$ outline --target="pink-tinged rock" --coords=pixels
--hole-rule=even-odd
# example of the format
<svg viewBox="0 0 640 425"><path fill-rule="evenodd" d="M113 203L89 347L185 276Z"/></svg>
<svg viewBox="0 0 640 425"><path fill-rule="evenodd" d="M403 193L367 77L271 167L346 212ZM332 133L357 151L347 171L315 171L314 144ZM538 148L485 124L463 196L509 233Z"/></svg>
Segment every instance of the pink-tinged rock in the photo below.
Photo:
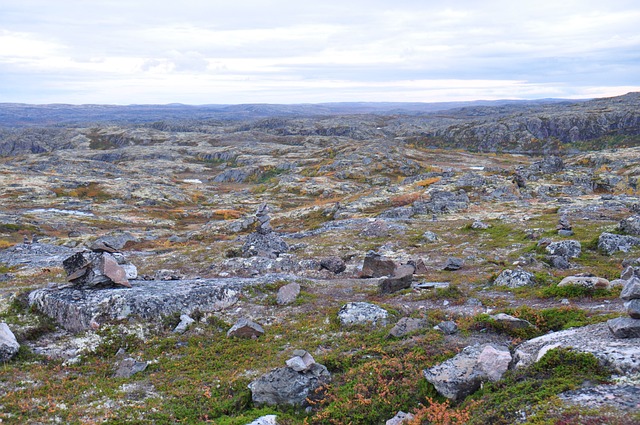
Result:
<svg viewBox="0 0 640 425"><path fill-rule="evenodd" d="M101 268L101 272L106 276L112 281L116 284L131 288L131 285L127 278L127 274L124 268L119 265L114 257L106 253L102 254Z"/></svg>

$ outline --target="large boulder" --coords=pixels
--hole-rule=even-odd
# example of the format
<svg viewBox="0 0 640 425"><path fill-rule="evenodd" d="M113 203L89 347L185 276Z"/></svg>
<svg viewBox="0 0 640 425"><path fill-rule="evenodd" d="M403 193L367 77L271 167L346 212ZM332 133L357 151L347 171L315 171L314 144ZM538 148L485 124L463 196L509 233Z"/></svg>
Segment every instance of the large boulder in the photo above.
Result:
<svg viewBox="0 0 640 425"><path fill-rule="evenodd" d="M108 322L136 318L151 321L161 321L162 317L171 316L177 313L188 314L196 310L203 312L217 311L235 304L239 298L243 287L263 280L236 278L232 280L218 279L204 279L173 281L131 281L132 288L107 288L99 290L88 290L69 287L60 288L54 287L35 290L29 294L29 304L56 321L63 327L73 332L79 332L91 329Z"/></svg>
<svg viewBox="0 0 640 425"><path fill-rule="evenodd" d="M392 276L383 279L379 284L379 289L381 294L389 294L400 290L409 288L412 282L415 269L413 265L408 264L396 266Z"/></svg>
<svg viewBox="0 0 640 425"><path fill-rule="evenodd" d="M610 283L607 279L594 276L568 276L563 279L558 283L558 287L571 286L578 286L583 287L589 289L607 289L610 287Z"/></svg>
<svg viewBox="0 0 640 425"><path fill-rule="evenodd" d="M508 369L512 357L507 347L486 344L466 347L462 352L450 359L423 372L424 377L435 386L436 390L442 395L453 400L459 400L476 391L485 382L499 380Z"/></svg>
<svg viewBox="0 0 640 425"><path fill-rule="evenodd" d="M264 334L264 330L261 325L246 318L241 318L229 329L227 333L227 337L252 338L258 338Z"/></svg>
<svg viewBox="0 0 640 425"><path fill-rule="evenodd" d="M620 235L604 232L599 236L598 243L598 249L599 249L609 255L611 255L618 251L629 252L634 247L640 245L640 238L627 235Z"/></svg>
<svg viewBox="0 0 640 425"><path fill-rule="evenodd" d="M517 346L515 351L516 367L523 367L528 366L540 359L545 352L552 348L570 348L575 351L593 354L603 365L612 368L617 374L632 374L640 372L640 338L619 339L613 334L605 322L551 333L524 342Z"/></svg>
<svg viewBox="0 0 640 425"><path fill-rule="evenodd" d="M544 249L552 256L557 256L569 259L570 258L577 258L581 253L581 245L579 241L573 240L566 240L564 241L552 242Z"/></svg>
<svg viewBox="0 0 640 425"><path fill-rule="evenodd" d="M14 335L6 323L2 322L0 324L0 362L7 362L17 354L19 350L20 346L16 339Z"/></svg>
<svg viewBox="0 0 640 425"><path fill-rule="evenodd" d="M251 391L252 400L254 404L259 405L284 406L299 406L304 407L309 405L309 400L313 400L321 397L318 390L331 382L331 375L325 366L314 362L309 369L301 371L297 371L290 367L277 368L251 382L248 387Z"/></svg>
<svg viewBox="0 0 640 425"><path fill-rule="evenodd" d="M532 285L534 282L534 275L531 273L521 269L512 270L508 269L502 271L500 275L494 280L494 285L499 286L505 286L511 288L515 288Z"/></svg>
<svg viewBox="0 0 640 425"><path fill-rule="evenodd" d="M362 325L386 326L388 319L388 312L382 308L376 305L364 302L350 302L341 307L338 313L338 319L343 326Z"/></svg>
<svg viewBox="0 0 640 425"><path fill-rule="evenodd" d="M631 338L636 339L640 338L640 319L636 319L631 317L621 317L612 319L607 322L609 328L613 335L618 338Z"/></svg>
<svg viewBox="0 0 640 425"><path fill-rule="evenodd" d="M640 215L635 215L622 220L619 224L619 227L621 231L627 234L632 235L640 235Z"/></svg>
<svg viewBox="0 0 640 425"><path fill-rule="evenodd" d="M393 275L396 268L396 264L393 260L389 259L374 251L368 251L365 257L360 276L366 278L374 278Z"/></svg>
<svg viewBox="0 0 640 425"><path fill-rule="evenodd" d="M405 317L400 319L394 327L390 330L389 335L397 338L402 337L408 334L422 330L427 328L428 323L426 319L410 318Z"/></svg>

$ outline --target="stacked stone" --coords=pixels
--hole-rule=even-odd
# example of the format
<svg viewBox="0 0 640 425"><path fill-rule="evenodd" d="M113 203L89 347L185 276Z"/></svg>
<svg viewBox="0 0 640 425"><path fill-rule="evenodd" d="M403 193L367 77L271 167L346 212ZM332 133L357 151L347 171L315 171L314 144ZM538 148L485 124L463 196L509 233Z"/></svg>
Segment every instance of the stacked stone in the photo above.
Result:
<svg viewBox="0 0 640 425"><path fill-rule="evenodd" d="M566 215L562 215L559 220L557 227L558 234L565 237L572 236L574 233L572 229L572 226L568 219Z"/></svg>
<svg viewBox="0 0 640 425"><path fill-rule="evenodd" d="M626 311L629 317L622 317L614 319L608 321L609 328L616 337L623 338L640 338L640 280L637 276L633 275L627 282L622 291L620 296L625 302Z"/></svg>
<svg viewBox="0 0 640 425"><path fill-rule="evenodd" d="M257 223L256 231L247 236L242 248L242 256L246 258L255 256L269 258L273 259L277 258L280 254L288 252L289 248L287 244L282 239L272 228L270 224L269 208L267 204L263 203L258 208L255 216Z"/></svg>

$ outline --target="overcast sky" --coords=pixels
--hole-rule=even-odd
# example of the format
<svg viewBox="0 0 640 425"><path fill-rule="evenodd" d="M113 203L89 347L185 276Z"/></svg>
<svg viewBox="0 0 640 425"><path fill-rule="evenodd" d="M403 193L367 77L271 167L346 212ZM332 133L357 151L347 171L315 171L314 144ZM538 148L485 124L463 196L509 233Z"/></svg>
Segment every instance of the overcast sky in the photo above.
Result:
<svg viewBox="0 0 640 425"><path fill-rule="evenodd" d="M0 102L51 103L178 103L199 104L228 103L290 103L346 101L415 101L426 102L481 99L586 98L617 95L640 90L640 1L599 0L483 0L434 1L426 0L324 0L320 1L270 0L0 0Z"/></svg>

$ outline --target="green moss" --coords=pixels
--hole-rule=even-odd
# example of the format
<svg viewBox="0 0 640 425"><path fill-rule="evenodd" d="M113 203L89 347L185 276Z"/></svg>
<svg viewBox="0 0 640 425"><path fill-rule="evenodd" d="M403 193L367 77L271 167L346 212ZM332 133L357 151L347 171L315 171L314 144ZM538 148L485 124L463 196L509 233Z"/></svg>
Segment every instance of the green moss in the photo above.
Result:
<svg viewBox="0 0 640 425"><path fill-rule="evenodd" d="M473 400L479 404L473 408L475 413L469 424L489 424L501 425L514 424L522 412L529 413L536 410L537 405L544 403L562 392L578 388L585 381L596 382L605 382L610 375L609 371L599 364L598 360L591 354L573 352L567 349L555 349L549 351L541 360L527 368L508 371L500 381L487 384L464 403L469 406Z"/></svg>

